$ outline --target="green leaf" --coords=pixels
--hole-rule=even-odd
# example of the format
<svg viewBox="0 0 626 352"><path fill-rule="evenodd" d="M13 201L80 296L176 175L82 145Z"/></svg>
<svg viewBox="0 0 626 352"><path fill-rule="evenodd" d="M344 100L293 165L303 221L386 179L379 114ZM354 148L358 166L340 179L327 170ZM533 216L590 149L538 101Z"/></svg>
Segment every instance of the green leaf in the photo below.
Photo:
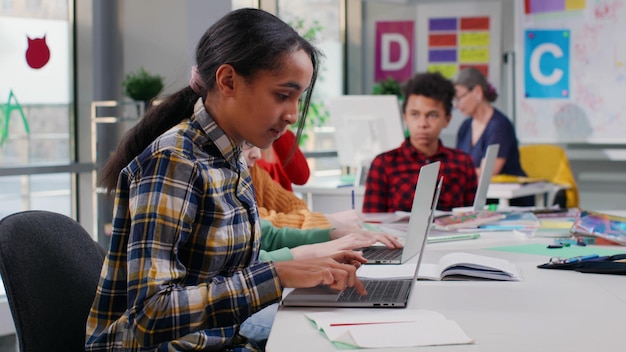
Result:
<svg viewBox="0 0 626 352"><path fill-rule="evenodd" d="M159 75L153 75L148 72L142 67L136 72L127 74L122 83L124 94L136 101L149 101L158 95L163 88L163 77Z"/></svg>

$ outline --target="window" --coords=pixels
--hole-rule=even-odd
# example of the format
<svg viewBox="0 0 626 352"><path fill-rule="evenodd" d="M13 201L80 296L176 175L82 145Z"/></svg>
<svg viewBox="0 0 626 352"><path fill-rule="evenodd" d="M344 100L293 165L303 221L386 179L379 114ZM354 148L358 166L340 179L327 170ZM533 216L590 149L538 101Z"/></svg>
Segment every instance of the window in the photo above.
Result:
<svg viewBox="0 0 626 352"><path fill-rule="evenodd" d="M44 209L72 215L71 191L72 175L70 168L54 168L53 165L69 165L72 161L71 112L73 108L71 80L71 35L70 10L72 2L65 0L45 0L14 1L4 0L2 4L3 10L0 16L0 41L4 47L0 56L0 143L0 218L18 211L30 209Z"/></svg>
<svg viewBox="0 0 626 352"><path fill-rule="evenodd" d="M279 17L296 28L298 32L314 43L324 54L312 102L314 109L309 110L307 126L304 133L305 137L301 149L310 155L331 155L326 157L322 156L309 159L309 163L315 175L333 174L338 175L340 171L340 167L335 151L334 129L329 118L327 103L331 98L343 94L343 42L341 32L341 0L302 0L298 1L278 0L277 5Z"/></svg>

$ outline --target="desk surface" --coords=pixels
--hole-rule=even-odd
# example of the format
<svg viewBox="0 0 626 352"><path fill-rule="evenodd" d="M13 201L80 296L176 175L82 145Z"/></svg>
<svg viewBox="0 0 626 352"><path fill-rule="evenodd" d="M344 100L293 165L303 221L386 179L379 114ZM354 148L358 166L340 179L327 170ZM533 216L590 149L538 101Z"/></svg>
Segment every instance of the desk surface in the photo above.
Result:
<svg viewBox="0 0 626 352"><path fill-rule="evenodd" d="M441 282L419 281L415 287L408 309L424 309L436 311L457 322L468 335L477 341L472 345L444 346L397 349L393 351L560 351L616 350L626 348L626 335L621 332L626 311L626 280L623 276L590 274L567 271L539 269L535 266L547 261L549 257L536 255L512 253L483 249L496 246L532 243L549 243L551 239L529 239L521 234L503 233L486 233L477 240L428 244L424 256L424 262L435 262L443 255L452 251L462 251L507 259L518 265L524 278L523 282L507 282L453 281ZM302 314L307 311L340 311L340 309L292 308L280 307L267 346L268 352L295 351L331 351L336 349L313 326ZM374 315L378 309L369 309Z"/></svg>

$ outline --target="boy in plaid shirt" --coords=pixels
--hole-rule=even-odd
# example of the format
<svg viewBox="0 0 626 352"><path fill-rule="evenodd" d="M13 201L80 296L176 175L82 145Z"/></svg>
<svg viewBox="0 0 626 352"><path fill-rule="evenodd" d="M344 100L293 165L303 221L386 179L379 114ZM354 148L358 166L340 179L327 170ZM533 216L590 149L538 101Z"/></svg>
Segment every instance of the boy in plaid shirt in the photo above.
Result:
<svg viewBox="0 0 626 352"><path fill-rule="evenodd" d="M439 210L450 210L455 207L470 206L473 202L477 186L477 177L472 157L459 150L445 147L439 137L442 129L448 126L451 118L451 112L455 91L452 82L445 78L440 73L418 73L411 78L404 87L403 120L410 134L398 148L378 155L372 162L367 175L365 195L362 211L368 213L403 211L410 211L420 168L424 165L441 160L440 173L444 179L438 206Z"/></svg>

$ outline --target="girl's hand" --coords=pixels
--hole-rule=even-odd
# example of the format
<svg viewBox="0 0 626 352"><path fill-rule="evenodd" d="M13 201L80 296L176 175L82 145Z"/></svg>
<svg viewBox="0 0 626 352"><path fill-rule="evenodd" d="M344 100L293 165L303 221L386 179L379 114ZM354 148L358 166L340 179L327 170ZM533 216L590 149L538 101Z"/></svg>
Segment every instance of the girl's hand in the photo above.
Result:
<svg viewBox="0 0 626 352"><path fill-rule="evenodd" d="M342 251L327 257L303 260L296 260L274 263L280 282L283 287L296 288L306 288L321 285L327 285L334 289L343 290L349 287L354 287L360 295L368 294L356 275L356 270L361 264L366 262L366 259L362 257L360 253L352 251Z"/></svg>
<svg viewBox="0 0 626 352"><path fill-rule="evenodd" d="M362 239L371 239L376 240L373 242L380 242L389 248L401 248L404 246L399 242L397 237L386 233L380 232L370 231L361 229L345 228L339 228L337 229L333 229L330 233L331 239L336 239L352 234L358 235L357 236Z"/></svg>
<svg viewBox="0 0 626 352"><path fill-rule="evenodd" d="M373 245L376 241L376 239L358 235L358 234L351 233L338 239L337 239L326 242L308 245L304 245L293 248L290 250L295 260L296 259L305 259L323 257L332 255L342 250L348 250L357 249Z"/></svg>

